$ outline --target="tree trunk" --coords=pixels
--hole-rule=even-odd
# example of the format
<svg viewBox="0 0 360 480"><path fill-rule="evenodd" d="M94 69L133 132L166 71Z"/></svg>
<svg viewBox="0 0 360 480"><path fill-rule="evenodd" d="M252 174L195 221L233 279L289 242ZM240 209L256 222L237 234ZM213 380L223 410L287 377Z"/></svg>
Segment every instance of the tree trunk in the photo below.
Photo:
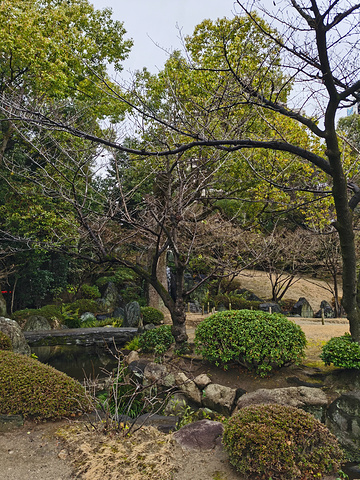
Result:
<svg viewBox="0 0 360 480"><path fill-rule="evenodd" d="M148 302L149 306L153 307L163 312L163 313L168 312L168 308L165 305L163 300L154 287L149 283L148 286ZM167 285L167 281L166 260L166 252L159 257L157 267L157 278L164 287L168 286Z"/></svg>
<svg viewBox="0 0 360 480"><path fill-rule="evenodd" d="M359 309L360 299L359 289L360 283L360 279L356 275L356 257L355 240L353 228L353 216L348 201L348 197L347 182L342 167L341 162L340 151L328 154L333 171L333 195L337 217L335 225L339 235L343 266L342 278L343 282L343 306L346 312L350 327L351 336L355 341L360 342L360 313Z"/></svg>
<svg viewBox="0 0 360 480"><path fill-rule="evenodd" d="M177 265L175 271L175 286L176 296L174 306L174 308L170 311L173 325L172 328L172 332L175 339L176 349L181 350L188 341L188 337L186 331L186 305L183 298L184 290L184 277L185 269L180 263L178 259L176 260Z"/></svg>
<svg viewBox="0 0 360 480"><path fill-rule="evenodd" d="M172 323L173 323L172 328L172 333L175 339L176 349L181 350L188 341L188 336L186 332L186 308L184 300L181 297L175 300L175 305L174 309L171 313Z"/></svg>

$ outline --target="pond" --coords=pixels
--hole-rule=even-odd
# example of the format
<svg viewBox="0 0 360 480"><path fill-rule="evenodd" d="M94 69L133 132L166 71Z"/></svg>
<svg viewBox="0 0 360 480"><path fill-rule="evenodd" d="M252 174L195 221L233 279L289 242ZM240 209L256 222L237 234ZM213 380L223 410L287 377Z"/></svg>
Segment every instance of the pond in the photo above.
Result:
<svg viewBox="0 0 360 480"><path fill-rule="evenodd" d="M106 346L93 345L89 346L79 345L57 345L53 346L48 346L32 347L31 350L38 358L41 362L51 366L82 382L86 378L107 377L106 371L111 372L117 365L116 353L114 348L110 348Z"/></svg>

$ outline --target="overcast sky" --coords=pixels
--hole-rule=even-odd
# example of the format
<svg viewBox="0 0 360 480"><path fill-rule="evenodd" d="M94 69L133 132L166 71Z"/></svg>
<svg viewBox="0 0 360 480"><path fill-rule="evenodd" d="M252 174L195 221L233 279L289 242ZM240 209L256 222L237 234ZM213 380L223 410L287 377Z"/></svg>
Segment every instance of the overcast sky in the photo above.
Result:
<svg viewBox="0 0 360 480"><path fill-rule="evenodd" d="M222 17L233 18L236 8L236 2L231 0L109 0L91 0L97 10L109 6L113 11L113 18L122 21L127 32L127 38L132 38L134 42L129 58L124 64L124 70L135 71L145 66L154 73L161 69L167 57L166 50L170 52L175 49L181 48L180 31L182 35L192 34L195 26L203 20L207 18L215 20ZM236 10L239 11L239 5Z"/></svg>

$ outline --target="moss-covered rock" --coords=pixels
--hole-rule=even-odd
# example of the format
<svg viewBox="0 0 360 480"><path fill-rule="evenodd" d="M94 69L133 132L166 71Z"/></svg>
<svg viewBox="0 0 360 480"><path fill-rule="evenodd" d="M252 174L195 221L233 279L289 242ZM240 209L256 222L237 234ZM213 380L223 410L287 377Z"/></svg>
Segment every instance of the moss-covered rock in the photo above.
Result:
<svg viewBox="0 0 360 480"><path fill-rule="evenodd" d="M11 351L13 349L12 344L10 337L1 331L0 332L0 350L9 350Z"/></svg>
<svg viewBox="0 0 360 480"><path fill-rule="evenodd" d="M34 359L8 351L0 351L0 414L6 414L10 415L21 414L25 417L30 417L36 419L54 419L71 416L81 413L89 408L89 402L85 394L84 388L76 381L59 371Z"/></svg>

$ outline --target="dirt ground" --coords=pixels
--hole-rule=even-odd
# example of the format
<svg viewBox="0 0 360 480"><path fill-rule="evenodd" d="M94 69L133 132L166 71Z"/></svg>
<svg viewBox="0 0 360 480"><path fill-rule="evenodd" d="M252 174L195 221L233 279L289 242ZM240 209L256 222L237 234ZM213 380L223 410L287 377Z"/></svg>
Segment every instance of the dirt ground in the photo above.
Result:
<svg viewBox="0 0 360 480"><path fill-rule="evenodd" d="M152 430L141 433L143 437L136 447L136 440L120 447L117 439L100 436L83 429L77 430L76 424L64 421L56 423L35 424L27 421L24 426L5 433L0 433L0 480L71 480L75 479L90 480L168 480L241 480L240 476L232 469L223 450L219 447L209 452L199 452L182 450L168 438ZM319 363L319 354L322 344L333 336L339 336L349 329L345 319L327 320L323 326L320 320L296 319L303 329L308 340L307 361L313 364ZM315 310L319 308L321 300L331 300L331 294L323 287L304 280L300 280L291 287L287 297L297 300L301 295L306 297ZM266 383L249 375L245 375L239 370L229 371L227 378L220 369L213 379L222 377L223 382L249 390L262 387L266 388ZM263 275L248 276L252 273L247 272L241 281L244 288L249 288L259 296L268 297L267 291L261 290L268 288ZM66 443L55 435L55 431L72 424L73 432ZM189 337L193 337L196 323L200 320L199 316L189 315ZM280 382L276 386L281 386L286 374L272 380ZM145 467L139 469L139 463ZM150 464L152 471L147 470ZM134 444L136 448L132 451Z"/></svg>

